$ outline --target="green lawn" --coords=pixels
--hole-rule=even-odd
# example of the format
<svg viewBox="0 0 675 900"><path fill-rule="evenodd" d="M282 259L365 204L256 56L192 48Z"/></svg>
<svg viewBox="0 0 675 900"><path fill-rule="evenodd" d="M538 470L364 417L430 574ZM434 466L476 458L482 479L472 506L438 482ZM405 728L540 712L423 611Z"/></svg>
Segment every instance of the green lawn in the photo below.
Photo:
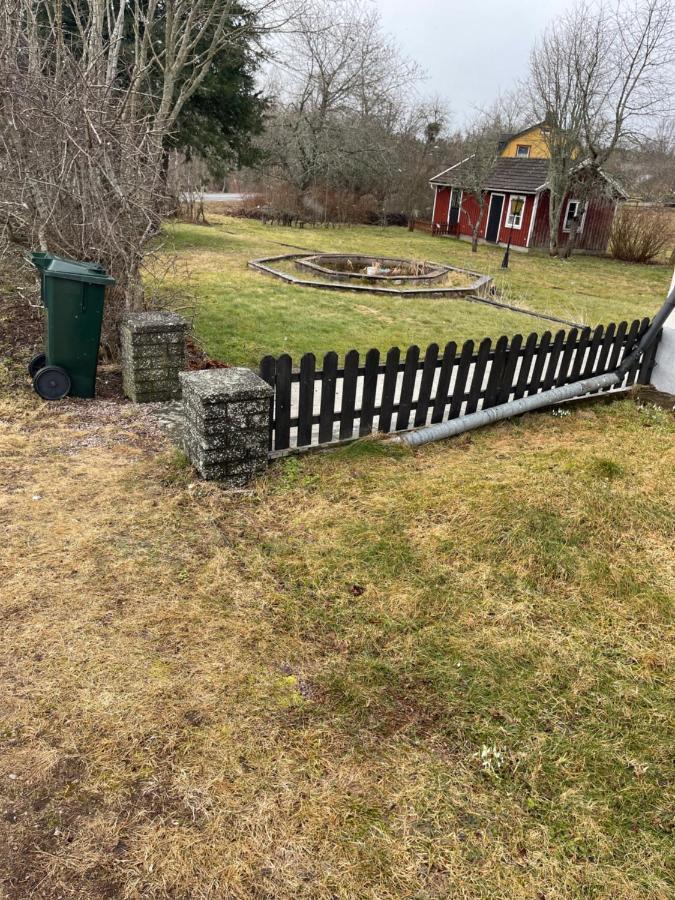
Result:
<svg viewBox="0 0 675 900"><path fill-rule="evenodd" d="M334 229L305 229L273 228L251 221L213 215L211 227L176 224L167 227L164 248L186 263L189 274L174 274L172 287L196 302L196 332L210 353L232 363L257 365L264 354L288 352L295 358L308 351L320 354L333 349L342 354L353 348L366 352L371 346L384 350L394 346L475 339L556 328L540 320L455 299L396 299L291 286L246 268L251 258L295 252L295 246L312 251L347 251L441 261L493 275L501 298L506 302L591 325L651 315L659 306L668 286L670 271L667 266L639 266L584 256L565 262L539 255L512 253L510 269L505 273L499 268L504 250L483 246L475 256L468 244L451 239L436 238L399 228L349 227Z"/></svg>

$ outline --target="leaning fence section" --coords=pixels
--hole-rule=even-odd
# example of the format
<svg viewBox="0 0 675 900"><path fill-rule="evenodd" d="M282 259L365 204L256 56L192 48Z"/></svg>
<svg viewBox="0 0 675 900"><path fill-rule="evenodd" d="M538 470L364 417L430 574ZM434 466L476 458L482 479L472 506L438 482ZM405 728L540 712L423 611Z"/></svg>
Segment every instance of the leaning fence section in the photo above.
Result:
<svg viewBox="0 0 675 900"><path fill-rule="evenodd" d="M423 354L418 346L410 346L405 354L396 346L383 355L373 348L362 357L356 350L349 351L341 362L336 352L326 353L319 368L314 354L304 354L296 368L290 355L267 356L261 361L260 374L274 389L270 412L269 448L273 455L351 440L376 432L389 433L441 422L615 369L648 328L649 319L589 328L500 338L493 343L489 337L476 344L471 339L459 347L452 340L442 348L432 343ZM637 382L648 383L656 350L655 346L635 363L621 384L611 391L621 390Z"/></svg>

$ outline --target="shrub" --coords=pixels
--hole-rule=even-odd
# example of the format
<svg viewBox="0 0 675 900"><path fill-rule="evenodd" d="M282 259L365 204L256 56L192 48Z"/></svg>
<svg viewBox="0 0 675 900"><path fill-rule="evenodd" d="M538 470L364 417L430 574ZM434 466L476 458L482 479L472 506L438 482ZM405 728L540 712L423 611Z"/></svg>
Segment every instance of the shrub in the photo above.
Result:
<svg viewBox="0 0 675 900"><path fill-rule="evenodd" d="M623 207L617 212L612 229L610 240L610 252L614 258L635 263L647 263L660 255L672 239L672 225L670 217L666 212L660 210Z"/></svg>

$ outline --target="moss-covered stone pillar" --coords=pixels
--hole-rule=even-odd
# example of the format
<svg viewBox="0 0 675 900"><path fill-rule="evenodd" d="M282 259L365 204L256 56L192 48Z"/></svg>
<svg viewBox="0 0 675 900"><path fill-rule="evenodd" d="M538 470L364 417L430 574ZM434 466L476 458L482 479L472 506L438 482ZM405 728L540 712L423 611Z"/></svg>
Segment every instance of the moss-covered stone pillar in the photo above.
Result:
<svg viewBox="0 0 675 900"><path fill-rule="evenodd" d="M184 451L204 479L223 481L230 486L243 486L256 475L265 471L268 461L270 401L273 396L273 389L250 369L233 367L183 373L181 377L184 409Z"/></svg>
<svg viewBox="0 0 675 900"><path fill-rule="evenodd" d="M179 375L186 365L186 342L188 323L184 318L172 312L141 312L127 314L121 323L121 336L123 387L124 395L139 403L166 401L181 398Z"/></svg>

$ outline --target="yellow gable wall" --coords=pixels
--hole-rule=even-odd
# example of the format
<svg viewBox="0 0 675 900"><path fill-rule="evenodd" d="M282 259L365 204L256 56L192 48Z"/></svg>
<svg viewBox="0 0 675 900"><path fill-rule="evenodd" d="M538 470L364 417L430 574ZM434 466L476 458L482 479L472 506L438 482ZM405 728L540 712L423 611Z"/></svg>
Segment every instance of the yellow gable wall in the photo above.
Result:
<svg viewBox="0 0 675 900"><path fill-rule="evenodd" d="M517 157L517 145L530 145L530 158L547 159L551 157L541 128L538 124L528 131L512 139L506 146L500 155L503 157Z"/></svg>

